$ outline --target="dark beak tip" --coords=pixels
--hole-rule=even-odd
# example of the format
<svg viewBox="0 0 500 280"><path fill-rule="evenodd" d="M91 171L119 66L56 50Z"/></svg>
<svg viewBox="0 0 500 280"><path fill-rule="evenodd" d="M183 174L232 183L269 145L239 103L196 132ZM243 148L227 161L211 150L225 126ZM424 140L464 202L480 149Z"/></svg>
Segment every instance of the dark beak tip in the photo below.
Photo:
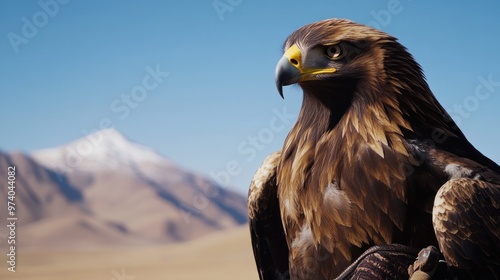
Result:
<svg viewBox="0 0 500 280"><path fill-rule="evenodd" d="M276 67L275 72L275 80L276 86L281 97L284 99L283 90L283 86L289 85L298 82L300 75L300 71L295 66L291 65L287 57L283 56L279 61Z"/></svg>
<svg viewBox="0 0 500 280"><path fill-rule="evenodd" d="M282 86L281 82L277 82L276 85L278 92L282 99L284 99L283 90L283 84Z"/></svg>
<svg viewBox="0 0 500 280"><path fill-rule="evenodd" d="M280 96L284 99L283 92L282 69L282 62L283 58L282 58L277 65L276 69L275 70L275 81L276 87Z"/></svg>

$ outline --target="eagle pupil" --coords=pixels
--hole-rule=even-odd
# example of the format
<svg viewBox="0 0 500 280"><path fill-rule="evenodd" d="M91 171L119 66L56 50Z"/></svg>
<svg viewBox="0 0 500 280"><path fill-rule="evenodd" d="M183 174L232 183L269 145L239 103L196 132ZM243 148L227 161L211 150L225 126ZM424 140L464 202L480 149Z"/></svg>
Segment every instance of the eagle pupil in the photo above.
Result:
<svg viewBox="0 0 500 280"><path fill-rule="evenodd" d="M331 45L326 48L325 53L330 59L337 59L341 58L342 54L342 50L340 46L338 45Z"/></svg>

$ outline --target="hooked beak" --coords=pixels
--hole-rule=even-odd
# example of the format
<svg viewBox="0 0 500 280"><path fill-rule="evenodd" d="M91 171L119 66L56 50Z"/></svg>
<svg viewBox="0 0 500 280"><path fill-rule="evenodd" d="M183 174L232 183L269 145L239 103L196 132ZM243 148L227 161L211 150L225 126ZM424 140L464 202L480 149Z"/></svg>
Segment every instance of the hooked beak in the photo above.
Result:
<svg viewBox="0 0 500 280"><path fill-rule="evenodd" d="M275 74L275 81L279 94L283 99L283 92L282 87L288 85L296 83L300 80L301 73L302 73L300 65L301 58L301 54L299 49L295 44L287 50L279 61L276 67Z"/></svg>
<svg viewBox="0 0 500 280"><path fill-rule="evenodd" d="M335 73L337 69L333 67L326 67L318 65L311 65L308 67L303 67L302 55L300 50L297 45L293 44L283 55L276 66L275 75L275 81L279 94L283 99L283 91L282 87L288 85L304 81L315 80L319 80L319 75Z"/></svg>

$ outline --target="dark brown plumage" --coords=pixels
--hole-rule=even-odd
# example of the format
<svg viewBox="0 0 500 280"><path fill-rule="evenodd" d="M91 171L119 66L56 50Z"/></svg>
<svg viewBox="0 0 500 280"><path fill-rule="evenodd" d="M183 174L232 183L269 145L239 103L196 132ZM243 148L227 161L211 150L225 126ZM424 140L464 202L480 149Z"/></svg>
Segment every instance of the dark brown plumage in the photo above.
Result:
<svg viewBox="0 0 500 280"><path fill-rule="evenodd" d="M296 123L287 137L281 152L271 155L257 172L251 185L249 195L250 226L257 265L262 279L278 279L289 274L292 279L334 279L368 248L374 245L399 243L419 250L431 245L438 246L453 270L460 269L476 275L494 275L499 278L500 247L499 240L500 167L474 148L438 102L426 83L420 67L402 45L394 37L375 29L346 20L330 19L304 26L289 36L284 45L285 52L276 69L276 82L281 95L283 85L298 83L304 92L302 107Z"/></svg>

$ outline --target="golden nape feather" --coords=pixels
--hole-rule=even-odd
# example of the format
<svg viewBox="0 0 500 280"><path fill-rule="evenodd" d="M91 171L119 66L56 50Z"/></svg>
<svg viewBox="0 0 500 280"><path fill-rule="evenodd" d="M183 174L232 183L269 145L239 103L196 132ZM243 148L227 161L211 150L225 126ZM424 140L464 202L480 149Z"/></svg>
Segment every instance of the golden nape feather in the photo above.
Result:
<svg viewBox="0 0 500 280"><path fill-rule="evenodd" d="M453 277L467 277L479 279L494 279L500 277L499 205L500 167L473 147L436 99L426 82L419 65L397 39L381 31L348 20L330 19L304 26L293 33L284 42L284 55L278 62L275 79L280 95L285 85L297 84L303 89L303 101L297 121L289 133L281 151L268 157L253 179L249 193L249 214L253 248L261 279L333 279L341 275L364 275L358 270L375 271L382 278L400 279L408 279L408 268L419 250L432 246L439 248L449 268L445 271ZM362 255L374 247L385 255Z"/></svg>

